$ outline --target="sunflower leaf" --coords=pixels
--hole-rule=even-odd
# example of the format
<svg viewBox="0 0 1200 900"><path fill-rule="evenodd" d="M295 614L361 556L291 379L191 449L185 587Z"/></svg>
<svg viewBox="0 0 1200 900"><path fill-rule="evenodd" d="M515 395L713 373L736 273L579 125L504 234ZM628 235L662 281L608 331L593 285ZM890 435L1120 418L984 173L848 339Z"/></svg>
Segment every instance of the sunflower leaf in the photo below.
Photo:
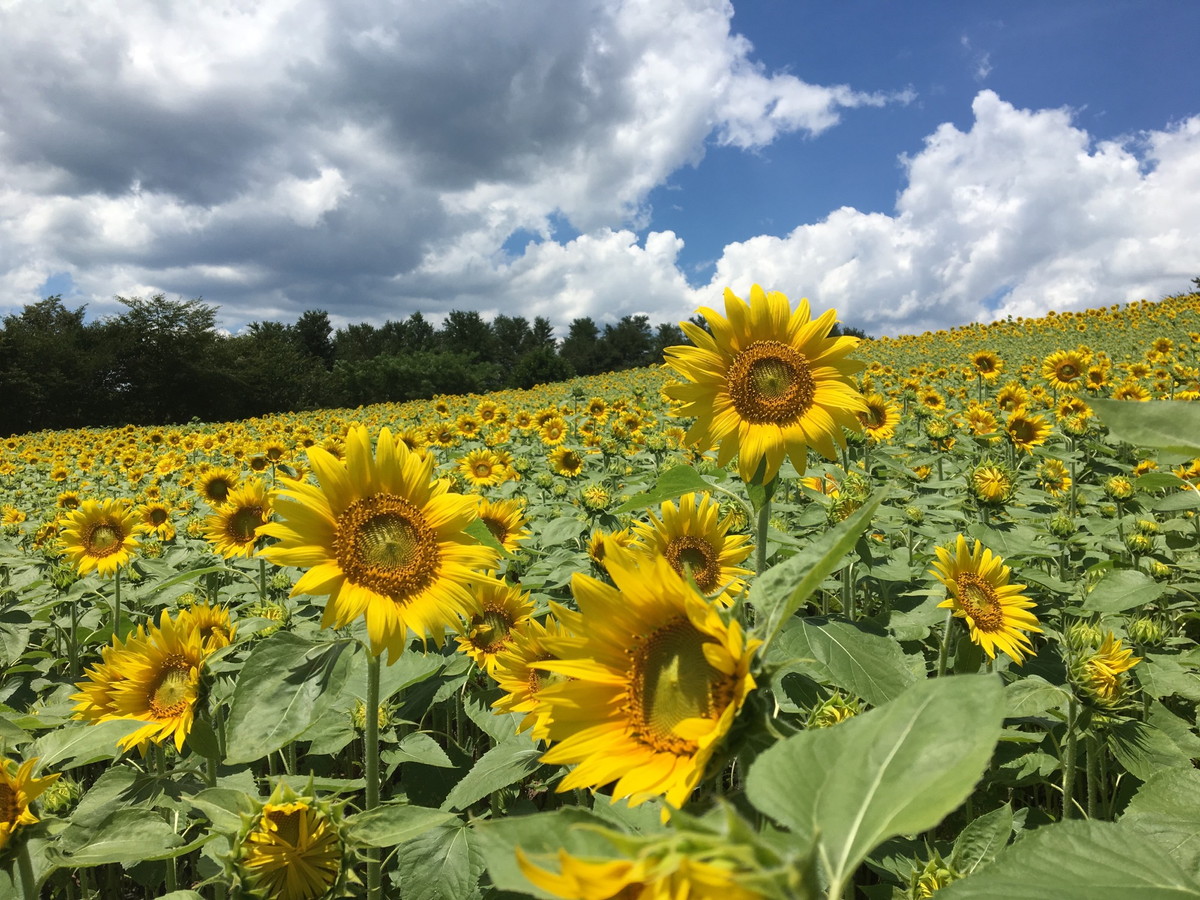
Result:
<svg viewBox="0 0 1200 900"><path fill-rule="evenodd" d="M483 755L449 793L442 805L443 810L462 809L482 798L523 778L538 767L542 751L533 746L527 738L519 736L492 747Z"/></svg>
<svg viewBox="0 0 1200 900"><path fill-rule="evenodd" d="M456 822L458 817L452 813L401 803L386 803L372 810L360 813L345 819L346 837L352 843L375 847L389 847L409 841L434 828Z"/></svg>
<svg viewBox="0 0 1200 900"><path fill-rule="evenodd" d="M828 531L786 561L767 570L755 580L750 593L750 602L758 610L762 621L761 634L767 646L775 639L783 625L816 590L825 578L837 569L842 559L854 546L859 536L869 525L883 498L877 495L843 522Z"/></svg>
<svg viewBox="0 0 1200 900"><path fill-rule="evenodd" d="M693 468L681 465L673 467L662 474L652 489L633 496L614 511L618 515L623 513L646 508L694 492L711 492L712 486Z"/></svg>
<svg viewBox="0 0 1200 900"><path fill-rule="evenodd" d="M433 828L402 844L398 853L399 883L403 885L405 900L470 900L480 895L478 881L484 870L484 862L472 829L463 823Z"/></svg>
<svg viewBox="0 0 1200 900"><path fill-rule="evenodd" d="M859 864L887 838L933 829L969 795L988 763L1001 732L1005 705L999 680L988 676L959 676L921 681L894 701L830 728L805 731L778 743L762 753L749 770L746 783L747 797L754 806L797 834L803 840L816 840L818 859L829 882L831 896L838 896Z"/></svg>
<svg viewBox="0 0 1200 900"><path fill-rule="evenodd" d="M1131 799L1121 819L1121 823L1131 825L1189 871L1200 871L1200 830L1197 812L1200 808L1200 773L1193 769L1173 768L1153 773Z"/></svg>

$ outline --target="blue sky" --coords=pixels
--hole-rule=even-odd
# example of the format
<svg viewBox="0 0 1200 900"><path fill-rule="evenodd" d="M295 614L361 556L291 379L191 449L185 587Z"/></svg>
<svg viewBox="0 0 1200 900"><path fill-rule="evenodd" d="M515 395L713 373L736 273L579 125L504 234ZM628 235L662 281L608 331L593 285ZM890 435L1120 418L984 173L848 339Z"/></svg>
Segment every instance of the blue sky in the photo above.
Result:
<svg viewBox="0 0 1200 900"><path fill-rule="evenodd" d="M1093 306L1179 292L1200 267L1200 79L1194 63L1200 4L1184 2L797 2L793 0L664 0L384 2L380 0L264 0L255 4L128 1L118 9L53 0L7 0L0 16L0 316L53 292L99 316L121 310L114 297L163 293L213 302L230 331L258 319L293 321L306 309L325 308L336 324L467 310L548 317L562 330L579 315L605 322L630 313L670 322L756 282L829 308L872 333L901 333L995 317Z"/></svg>

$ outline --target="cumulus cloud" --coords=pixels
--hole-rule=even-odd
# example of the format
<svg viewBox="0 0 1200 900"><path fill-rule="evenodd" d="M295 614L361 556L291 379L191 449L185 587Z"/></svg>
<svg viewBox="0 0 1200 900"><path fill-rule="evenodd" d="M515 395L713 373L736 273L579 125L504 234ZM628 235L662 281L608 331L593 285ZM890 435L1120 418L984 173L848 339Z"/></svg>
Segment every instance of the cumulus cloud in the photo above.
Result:
<svg viewBox="0 0 1200 900"><path fill-rule="evenodd" d="M524 310L528 290L552 291L537 300L558 323L572 313L601 315L666 305L666 292L687 290L674 265L677 237L652 234L640 244L627 229L647 226L646 196L681 166L699 162L709 141L753 150L788 132L818 133L835 125L842 109L906 99L806 83L791 74L768 72L753 59L750 43L730 31L732 5L726 0L639 0L503 4L461 0L432 3L373 0L232 0L194 4L133 0L116 5L17 0L0 6L0 310L19 309L50 276L68 274L93 313L109 311L113 295L160 291L219 302L228 321L294 317L307 308L327 308L337 321L378 320L419 308L434 314L453 308ZM508 260L501 248L519 230L542 237L519 261ZM555 220L567 221L581 237L561 245L553 241ZM636 294L633 277L645 275L653 286ZM585 274L608 287L583 285Z"/></svg>
<svg viewBox="0 0 1200 900"><path fill-rule="evenodd" d="M837 307L843 319L874 333L892 334L1012 316L1037 316L1049 309L1079 309L1164 295L1184 289L1200 267L1200 243L1193 239L1200 224L1200 117L1120 141L1095 142L1074 124L1069 109L1022 111L985 89L973 101L974 124L966 133L945 123L926 139L924 149L904 161L907 180L892 216L840 208L818 223L801 225L785 236L761 236L726 246L711 283L693 296L708 304L725 284L745 292L754 281L795 296L806 295L819 307Z"/></svg>

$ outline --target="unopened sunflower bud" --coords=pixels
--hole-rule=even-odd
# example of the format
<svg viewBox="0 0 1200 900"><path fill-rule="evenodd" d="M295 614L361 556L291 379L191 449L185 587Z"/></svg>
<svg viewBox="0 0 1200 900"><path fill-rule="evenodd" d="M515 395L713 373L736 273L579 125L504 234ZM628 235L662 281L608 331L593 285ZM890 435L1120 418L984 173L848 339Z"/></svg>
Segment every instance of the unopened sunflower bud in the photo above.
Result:
<svg viewBox="0 0 1200 900"><path fill-rule="evenodd" d="M1131 480L1124 476L1112 476L1106 480L1103 486L1103 490L1106 496L1114 500L1121 501L1125 501L1131 498L1135 492Z"/></svg>
<svg viewBox="0 0 1200 900"><path fill-rule="evenodd" d="M916 525L922 524L924 520L924 512L921 508L914 506L907 506L904 512L906 520L911 524Z"/></svg>
<svg viewBox="0 0 1200 900"><path fill-rule="evenodd" d="M1153 538L1149 535L1134 530L1125 536L1125 546L1131 553L1138 554L1144 554L1150 552L1154 546Z"/></svg>
<svg viewBox="0 0 1200 900"><path fill-rule="evenodd" d="M1077 529L1073 518L1063 513L1059 513L1052 517L1047 524L1047 526L1051 534L1061 539L1069 537L1075 533Z"/></svg>
<svg viewBox="0 0 1200 900"><path fill-rule="evenodd" d="M1167 635L1166 630L1162 623L1152 617L1140 617L1130 622L1128 626L1129 634L1133 641L1142 645L1157 646L1163 643Z"/></svg>

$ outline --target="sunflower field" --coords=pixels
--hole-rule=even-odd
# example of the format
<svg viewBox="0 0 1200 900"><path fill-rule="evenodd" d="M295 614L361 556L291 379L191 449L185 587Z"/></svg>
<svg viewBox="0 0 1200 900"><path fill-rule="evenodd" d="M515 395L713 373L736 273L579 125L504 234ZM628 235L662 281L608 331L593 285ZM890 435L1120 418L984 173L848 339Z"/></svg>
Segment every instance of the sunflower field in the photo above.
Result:
<svg viewBox="0 0 1200 900"><path fill-rule="evenodd" d="M689 343L667 349L663 366L513 391L210 424L24 433L0 443L0 897L315 900L319 898L869 898L1200 898L1200 294L887 340L837 336L835 315L756 287L681 325Z"/></svg>

